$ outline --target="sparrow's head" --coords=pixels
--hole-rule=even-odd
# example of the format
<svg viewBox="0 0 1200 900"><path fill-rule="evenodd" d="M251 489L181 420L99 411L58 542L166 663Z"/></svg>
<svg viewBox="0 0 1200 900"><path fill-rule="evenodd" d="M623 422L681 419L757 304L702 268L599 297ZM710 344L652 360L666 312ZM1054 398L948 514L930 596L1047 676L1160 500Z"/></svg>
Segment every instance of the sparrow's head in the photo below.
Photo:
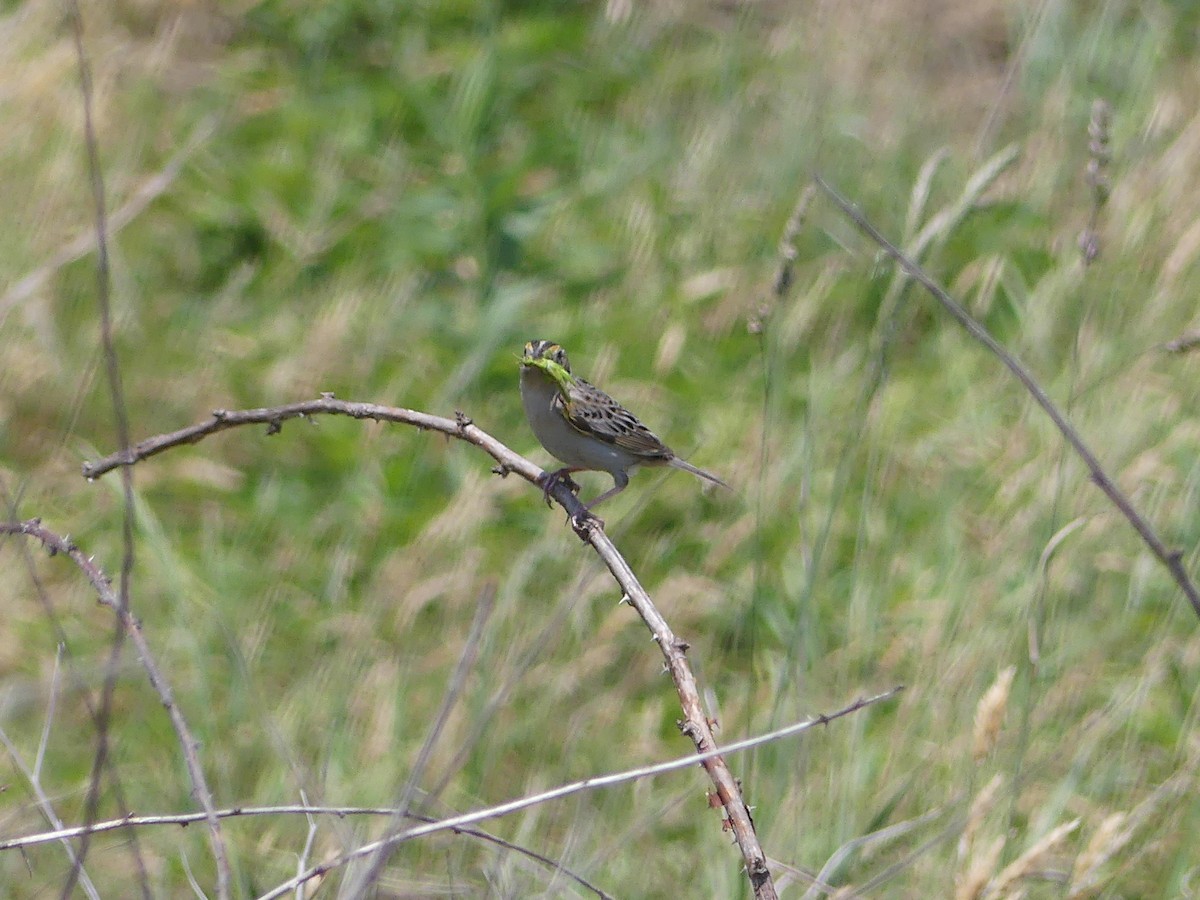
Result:
<svg viewBox="0 0 1200 900"><path fill-rule="evenodd" d="M536 365L540 368L547 369L546 363L553 363L570 373L570 366L566 352L561 346L553 342L545 340L533 340L526 343L521 361L522 366Z"/></svg>
<svg viewBox="0 0 1200 900"><path fill-rule="evenodd" d="M535 369L551 380L564 394L568 394L576 381L571 374L570 366L566 353L560 345L547 340L533 340L525 345L524 352L519 361L522 369L522 383L524 383L525 373Z"/></svg>

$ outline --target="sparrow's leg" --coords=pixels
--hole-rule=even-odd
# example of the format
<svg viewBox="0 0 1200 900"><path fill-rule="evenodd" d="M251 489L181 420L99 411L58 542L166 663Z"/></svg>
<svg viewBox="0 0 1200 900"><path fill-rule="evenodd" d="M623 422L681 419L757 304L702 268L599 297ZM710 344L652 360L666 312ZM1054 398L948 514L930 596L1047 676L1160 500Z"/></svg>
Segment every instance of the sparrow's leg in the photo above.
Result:
<svg viewBox="0 0 1200 900"><path fill-rule="evenodd" d="M551 493L559 483L565 484L572 494L578 495L581 487L569 475L574 472L583 471L579 468L565 467L552 472L544 472L541 477L541 485L543 489L544 498L547 506L551 505Z"/></svg>

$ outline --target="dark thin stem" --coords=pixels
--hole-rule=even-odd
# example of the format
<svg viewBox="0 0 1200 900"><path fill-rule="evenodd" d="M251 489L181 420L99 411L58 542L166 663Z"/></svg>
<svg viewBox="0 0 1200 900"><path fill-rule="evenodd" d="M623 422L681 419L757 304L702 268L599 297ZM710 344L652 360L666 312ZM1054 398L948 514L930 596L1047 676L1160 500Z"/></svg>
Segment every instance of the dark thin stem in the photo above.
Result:
<svg viewBox="0 0 1200 900"><path fill-rule="evenodd" d="M96 276L101 338L117 436L118 445L124 447L129 444L129 427L113 333L110 288L111 283L107 236L107 210L103 177L93 116L93 93L90 67L84 45L82 15L76 0L68 0L67 7L78 65L84 121L84 135L95 220L97 254ZM85 821L93 821L98 814L102 779L109 751L108 733L126 630L119 620L114 627L112 646L106 668L97 724L97 741L85 804ZM129 582L134 562L133 538L135 514L131 472L123 474L122 556L118 619L128 610ZM65 900L72 895L89 848L89 842L85 835L61 895ZM219 839L214 842L218 871L218 893L221 898L228 897L228 866L224 858L224 849Z"/></svg>
<svg viewBox="0 0 1200 900"><path fill-rule="evenodd" d="M396 812L386 830L386 834L395 834L402 830L415 794L439 739L460 696L468 675L474 664L485 626L494 608L496 585L494 579L486 584L477 604L476 613L458 663L444 694L440 708L427 734L396 804ZM384 844L372 858L366 870L346 894L352 898L367 896L372 887L378 880L396 846Z"/></svg>
<svg viewBox="0 0 1200 900"><path fill-rule="evenodd" d="M813 178L826 195L868 236L901 266L907 274L928 290L966 331L1001 361L1018 380L1047 415L1089 469L1093 481L1135 529L1146 545L1167 569L1192 606L1196 614L1200 617L1200 595L1183 566L1181 552L1170 550L1103 468L1098 459L1071 424L1019 360L1008 351L943 288L916 263L886 239L856 207L820 176Z"/></svg>

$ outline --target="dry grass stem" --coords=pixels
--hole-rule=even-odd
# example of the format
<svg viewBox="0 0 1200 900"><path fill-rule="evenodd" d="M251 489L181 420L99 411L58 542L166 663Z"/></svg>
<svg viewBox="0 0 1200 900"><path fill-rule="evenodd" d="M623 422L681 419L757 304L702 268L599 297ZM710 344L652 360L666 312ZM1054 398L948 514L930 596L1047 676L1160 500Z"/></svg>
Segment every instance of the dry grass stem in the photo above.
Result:
<svg viewBox="0 0 1200 900"><path fill-rule="evenodd" d="M1046 856L1057 849L1064 839L1078 828L1081 820L1075 819L1052 830L999 873L995 880L989 884L983 896L987 898L999 897L1009 893L1017 882L1036 873L1042 868Z"/></svg>
<svg viewBox="0 0 1200 900"><path fill-rule="evenodd" d="M1196 781L1193 760L1183 762L1181 770L1158 786L1151 794L1128 813L1116 812L1105 818L1083 851L1078 855L1072 868L1068 898L1093 896L1104 884L1103 867L1126 847L1138 830L1142 828L1167 800L1183 796L1194 789Z"/></svg>
<svg viewBox="0 0 1200 900"><path fill-rule="evenodd" d="M1085 172L1085 179L1091 193L1091 209L1089 223L1079 237L1079 244L1085 266L1091 264L1100 253L1100 242L1098 228L1101 211L1108 199L1111 189L1108 173L1108 169L1111 159L1111 138L1112 108L1106 100L1099 98L1093 102L1088 128L1089 142L1088 146L1089 158Z"/></svg>
<svg viewBox="0 0 1200 900"><path fill-rule="evenodd" d="M1100 881L1100 870L1125 842L1129 832L1124 829L1127 816L1120 811L1106 817L1097 829L1082 852L1076 857L1072 870L1068 898L1080 898L1089 896Z"/></svg>
<svg viewBox="0 0 1200 900"><path fill-rule="evenodd" d="M997 868L1005 843L1004 836L997 836L982 850L972 857L965 874L958 879L955 892L955 900L976 900L984 895L984 891Z"/></svg>
<svg viewBox="0 0 1200 900"><path fill-rule="evenodd" d="M816 186L810 182L803 189L786 223L779 245L779 262L772 285L771 298L762 302L747 321L747 330L752 334L762 334L766 321L771 314L775 305L784 299L793 282L795 262L798 255L796 242L807 218L809 208L816 194Z"/></svg>
<svg viewBox="0 0 1200 900"><path fill-rule="evenodd" d="M977 835L984 820L994 807L996 797L1003 782L1003 777L997 772L982 789L977 793L971 805L963 832L959 839L958 852L960 861L966 859L975 841Z"/></svg>

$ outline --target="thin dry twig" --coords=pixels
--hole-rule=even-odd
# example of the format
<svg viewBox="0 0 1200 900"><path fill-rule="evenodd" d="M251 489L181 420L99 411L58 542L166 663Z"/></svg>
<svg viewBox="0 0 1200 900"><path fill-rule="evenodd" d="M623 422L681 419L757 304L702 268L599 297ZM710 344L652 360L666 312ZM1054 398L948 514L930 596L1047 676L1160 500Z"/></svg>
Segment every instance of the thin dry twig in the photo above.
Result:
<svg viewBox="0 0 1200 900"><path fill-rule="evenodd" d="M204 818L208 825L215 856L219 847L224 860L224 846L215 805L197 754L198 743L193 736L174 698L173 692L143 634L141 624L113 590L111 580L91 557L85 555L75 543L45 528L37 518L16 523L0 521L0 534L24 535L38 540L54 555L60 553L70 558L83 573L94 589L100 602L116 614L120 627L129 635L137 650L139 659L170 718L183 753L192 786L192 792L204 811ZM85 824L80 847L85 847L91 831ZM95 815L84 818L87 823L94 821ZM78 859L76 865L81 867L83 859Z"/></svg>
<svg viewBox="0 0 1200 900"><path fill-rule="evenodd" d="M284 895L303 881L320 876L355 859L373 854L383 845L396 844L442 831L451 830L487 819L508 815L550 801L588 790L610 787L689 767L698 763L702 765L725 754L733 753L798 734L848 715L873 704L895 697L903 688L898 688L867 698L861 698L834 713L799 722L778 730L667 762L583 780L484 809L412 828L383 840L371 842L326 863L314 867L302 876L279 885L261 896L257 900L273 900ZM767 884L773 886L768 877Z"/></svg>
<svg viewBox="0 0 1200 900"><path fill-rule="evenodd" d="M867 235L901 266L913 278L929 291L967 332L997 357L1021 383L1034 400L1043 410L1088 468L1093 481L1134 528L1150 550L1166 568L1191 604L1196 614L1200 617L1200 595L1183 565L1181 552L1167 547L1152 527L1108 474L1078 432L1020 361L1007 350L944 289L915 262L894 245L846 198L817 174L814 179L828 197Z"/></svg>
<svg viewBox="0 0 1200 900"><path fill-rule="evenodd" d="M38 806L46 820L57 830L59 836L49 839L61 841L65 854L73 866L80 865L79 879L84 891L91 900L100 900L100 895L89 875L79 862L74 848L66 837L62 835L63 825L49 797L45 792L40 780L41 746L37 762L31 770L16 746L11 740L4 729L0 726L0 742L6 749L17 768L21 771L33 792Z"/></svg>
<svg viewBox="0 0 1200 900"><path fill-rule="evenodd" d="M396 804L396 812L386 830L386 834L395 834L401 830L419 783L464 686L468 675L474 664L485 626L494 608L496 589L495 581L491 580L484 587L476 607L476 613L455 670L444 694L441 705L419 752ZM366 870L346 894L352 898L364 896L379 879L395 846L384 844L375 855Z"/></svg>
<svg viewBox="0 0 1200 900"><path fill-rule="evenodd" d="M122 466L128 467L175 447L196 443L210 435L236 427L259 424L267 425L267 435L278 435L286 421L325 414L411 425L421 430L435 431L464 440L481 448L498 462L497 474L516 473L536 484L541 469L477 427L462 413L451 419L402 408L337 400L333 393L323 393L319 399L273 407L231 411L216 409L208 420L173 432L148 438L129 448L83 464L81 473L90 481ZM562 491L553 491L551 496L566 498L573 496L564 486ZM573 507L583 509L577 501Z"/></svg>
<svg viewBox="0 0 1200 900"><path fill-rule="evenodd" d="M120 818L94 823L90 826L76 826L14 838L0 840L0 851L35 846L56 841L76 838L88 833L93 834L144 827L172 825L182 827L205 821L206 813L199 812L158 815L128 815ZM302 804L262 807L240 807L217 810L218 818L303 815L314 821L316 816L332 816L340 819L352 816L394 816L400 811L397 807L316 806ZM516 852L565 875L603 900L612 900L611 895L556 860L529 848L502 838L480 829L469 827L450 828L454 833L477 838L507 850ZM436 817L408 812L405 818L424 823L436 823Z"/></svg>
<svg viewBox="0 0 1200 900"><path fill-rule="evenodd" d="M297 874L301 873L310 866L308 860L315 844L319 826L316 816L307 811L305 815L308 825L304 846L297 858ZM302 801L305 806L310 805L307 795L302 788L300 792ZM297 892L297 900L305 900L302 891L298 887Z"/></svg>

